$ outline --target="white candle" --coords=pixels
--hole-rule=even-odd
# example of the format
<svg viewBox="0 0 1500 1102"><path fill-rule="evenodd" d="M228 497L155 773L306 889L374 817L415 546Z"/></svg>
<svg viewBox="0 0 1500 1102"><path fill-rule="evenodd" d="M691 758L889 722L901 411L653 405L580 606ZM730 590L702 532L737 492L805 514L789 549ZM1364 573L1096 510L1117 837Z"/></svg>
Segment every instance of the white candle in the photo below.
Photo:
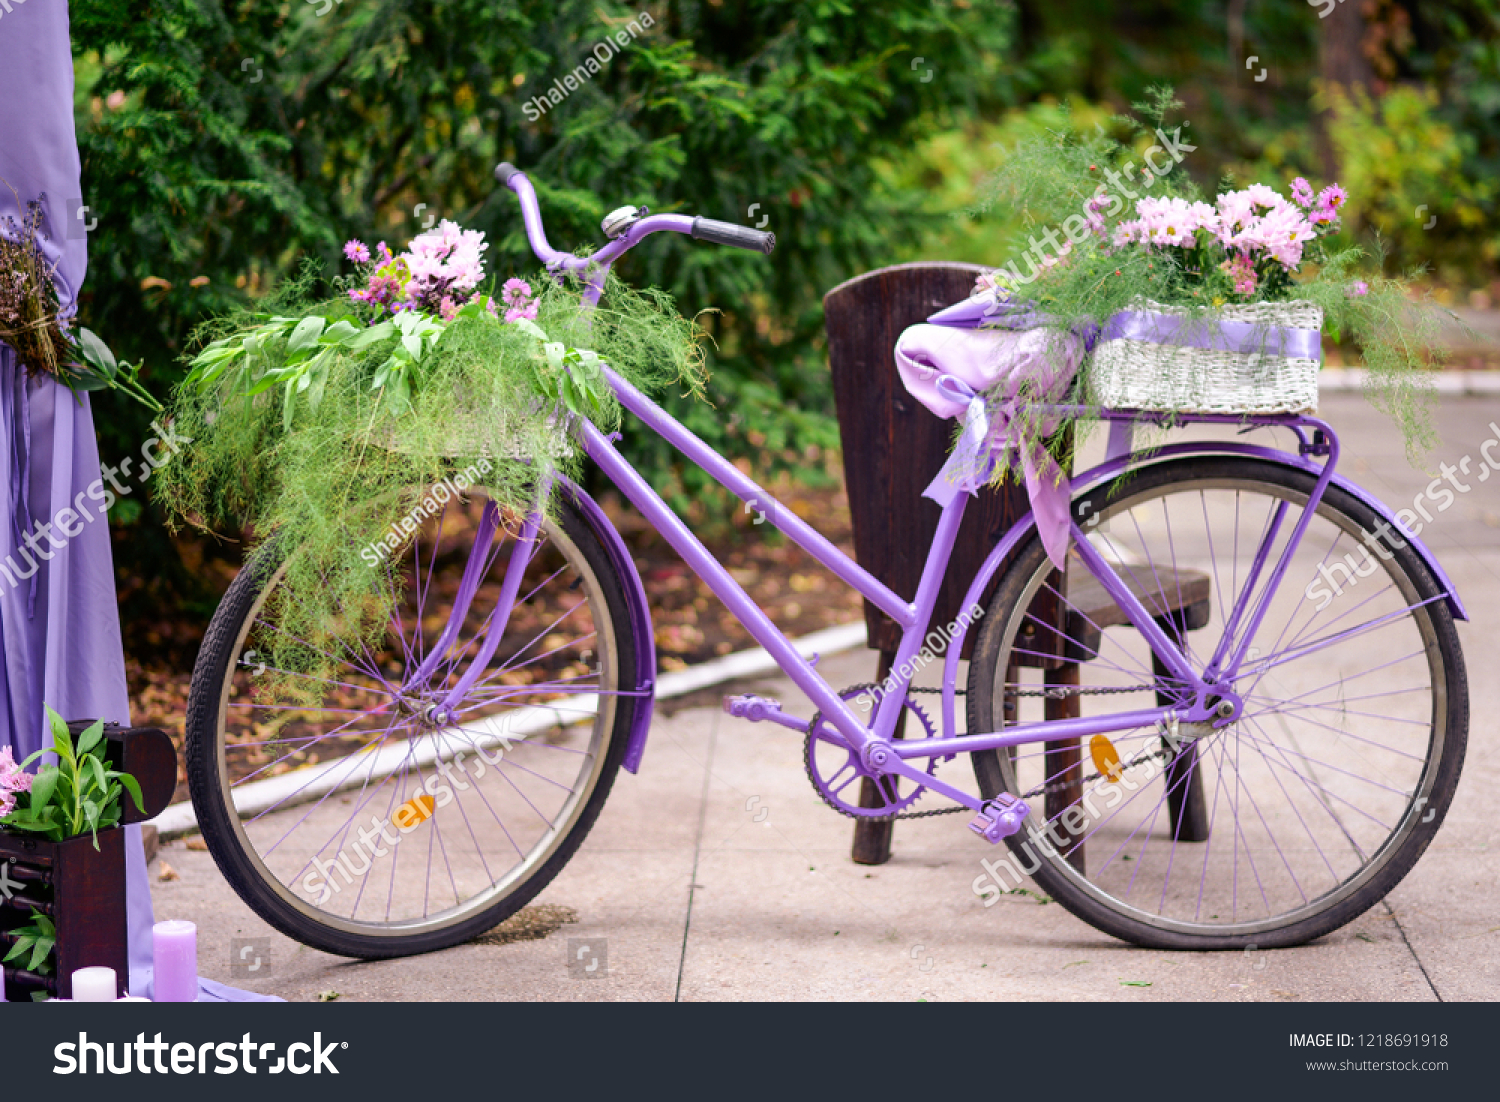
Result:
<svg viewBox="0 0 1500 1102"><path fill-rule="evenodd" d="M84 1002L95 1002L116 1001L118 996L115 971L111 968L100 966L81 968L73 972L72 979L73 1001Z"/></svg>
<svg viewBox="0 0 1500 1102"><path fill-rule="evenodd" d="M126 995L115 1001L124 1002L128 1001L141 1002L152 1002L148 998L130 995Z"/></svg>

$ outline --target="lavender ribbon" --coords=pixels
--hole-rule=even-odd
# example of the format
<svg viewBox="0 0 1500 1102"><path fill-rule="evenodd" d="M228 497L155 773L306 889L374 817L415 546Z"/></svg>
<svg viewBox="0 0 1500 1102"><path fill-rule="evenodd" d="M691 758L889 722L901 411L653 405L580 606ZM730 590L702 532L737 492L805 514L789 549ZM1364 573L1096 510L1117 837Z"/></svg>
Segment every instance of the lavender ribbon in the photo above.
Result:
<svg viewBox="0 0 1500 1102"><path fill-rule="evenodd" d="M963 381L951 375L943 374L936 379L935 385L946 399L966 403L963 428L959 440L938 474L922 494L944 507L962 493L974 493L990 479L995 462L989 446L990 423L984 398Z"/></svg>
<svg viewBox="0 0 1500 1102"><path fill-rule="evenodd" d="M1125 339L1246 354L1260 353L1321 360L1321 334L1319 330L1258 325L1253 323L1187 317L1150 311L1122 311L1113 315L1102 329L1089 323L1076 330L1090 352L1099 340ZM1031 302L1020 303L978 295L930 316L928 323L960 328L996 328L1020 330L1053 323L1053 319L1038 311Z"/></svg>
<svg viewBox="0 0 1500 1102"><path fill-rule="evenodd" d="M1144 311L1122 311L1111 317L1099 339L1105 340L1124 339L1245 354L1259 353L1309 359L1321 359L1321 332L1317 330L1258 325L1253 323L1223 320L1193 319L1181 316Z"/></svg>

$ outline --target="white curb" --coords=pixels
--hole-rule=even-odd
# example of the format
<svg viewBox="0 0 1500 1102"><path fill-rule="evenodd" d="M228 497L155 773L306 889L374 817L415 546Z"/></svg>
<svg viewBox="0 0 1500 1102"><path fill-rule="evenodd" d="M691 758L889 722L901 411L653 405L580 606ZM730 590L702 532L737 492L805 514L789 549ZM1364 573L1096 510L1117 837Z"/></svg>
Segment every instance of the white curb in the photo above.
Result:
<svg viewBox="0 0 1500 1102"><path fill-rule="evenodd" d="M1441 396L1478 396L1489 397L1500 395L1500 370L1453 370L1433 373L1434 390ZM1364 389L1369 373L1366 368L1324 368L1318 373L1320 393L1340 393L1359 392Z"/></svg>
<svg viewBox="0 0 1500 1102"><path fill-rule="evenodd" d="M260 813L295 795L297 804L392 774L406 763L422 768L433 765L440 751L436 739L426 741L409 757L406 745L387 745L373 752L370 765L335 776L335 771L347 765L347 757L244 785L234 790L235 806L242 817ZM592 694L571 699L566 714L554 707L533 706L500 713L460 728L464 747L491 748L505 740L514 741L561 724L574 722L594 713L599 698ZM659 699L678 697L730 681L776 672L780 669L767 651L760 648L735 653L684 670L658 675L655 697ZM864 645L867 638L865 623L861 622L824 629L791 642L804 658L841 652ZM150 822L164 840L198 831L198 821L191 801L171 805Z"/></svg>

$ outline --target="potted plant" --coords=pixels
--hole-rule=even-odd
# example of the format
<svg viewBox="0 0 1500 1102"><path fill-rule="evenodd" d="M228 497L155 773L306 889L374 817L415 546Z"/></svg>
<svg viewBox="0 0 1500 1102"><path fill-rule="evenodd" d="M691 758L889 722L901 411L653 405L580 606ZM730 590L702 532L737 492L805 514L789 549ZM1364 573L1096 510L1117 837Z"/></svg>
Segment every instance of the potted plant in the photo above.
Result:
<svg viewBox="0 0 1500 1102"><path fill-rule="evenodd" d="M127 982L124 824L141 820L162 810L176 781L175 752L165 734L157 730L108 728L103 721L69 724L49 707L46 712L51 744L17 764L8 747L0 749L0 909L0 939L7 947L4 957L7 999L50 996L71 997L71 975L76 969L99 964L114 969L122 989ZM56 760L29 774L25 768L51 752Z"/></svg>

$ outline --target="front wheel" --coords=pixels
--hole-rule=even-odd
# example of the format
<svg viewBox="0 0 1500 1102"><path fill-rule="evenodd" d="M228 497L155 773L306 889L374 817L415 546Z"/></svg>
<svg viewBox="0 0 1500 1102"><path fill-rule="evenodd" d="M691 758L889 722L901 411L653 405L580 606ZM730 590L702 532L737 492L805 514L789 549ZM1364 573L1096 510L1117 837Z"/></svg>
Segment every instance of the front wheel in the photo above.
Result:
<svg viewBox="0 0 1500 1102"><path fill-rule="evenodd" d="M984 796L1006 791L1026 797L1033 810L1024 830L1008 840L1015 860L997 867L1006 878L1027 874L1070 911L1099 929L1142 946L1169 949L1274 948L1300 944L1341 927L1381 900L1407 873L1435 836L1453 796L1465 753L1469 715L1466 674L1453 619L1440 588L1418 554L1364 502L1335 486L1328 487L1258 627L1244 640L1250 618L1234 612L1246 589L1258 600L1315 487L1312 474L1267 461L1232 457L1175 459L1132 472L1075 498L1074 514L1095 548L1181 645L1199 675L1245 644L1244 660L1225 686L1245 701L1239 720L1222 729L1166 733L1154 724L1087 740L1070 738L973 755ZM1120 618L1074 552L1061 580L1034 536L1002 577L975 645L969 671L968 730L976 733L1056 717L1060 708L1088 718L1171 705L1184 695L1137 630Z"/></svg>
<svg viewBox="0 0 1500 1102"><path fill-rule="evenodd" d="M398 600L382 645L340 642L336 624L318 642L328 660L314 675L268 667L281 627L287 551L272 544L253 557L231 586L212 620L194 671L187 720L187 760L192 798L206 842L220 869L247 905L275 928L302 943L334 954L375 959L432 951L465 942L513 914L555 877L592 827L612 786L634 718L638 648L620 579L597 531L562 490L555 520L545 520L509 617L491 623L521 518L505 515L486 544L480 519L496 506L472 491L423 521L402 558L371 566ZM492 631L504 632L494 656L460 702L445 700ZM461 591L475 593L459 631L443 632Z"/></svg>

